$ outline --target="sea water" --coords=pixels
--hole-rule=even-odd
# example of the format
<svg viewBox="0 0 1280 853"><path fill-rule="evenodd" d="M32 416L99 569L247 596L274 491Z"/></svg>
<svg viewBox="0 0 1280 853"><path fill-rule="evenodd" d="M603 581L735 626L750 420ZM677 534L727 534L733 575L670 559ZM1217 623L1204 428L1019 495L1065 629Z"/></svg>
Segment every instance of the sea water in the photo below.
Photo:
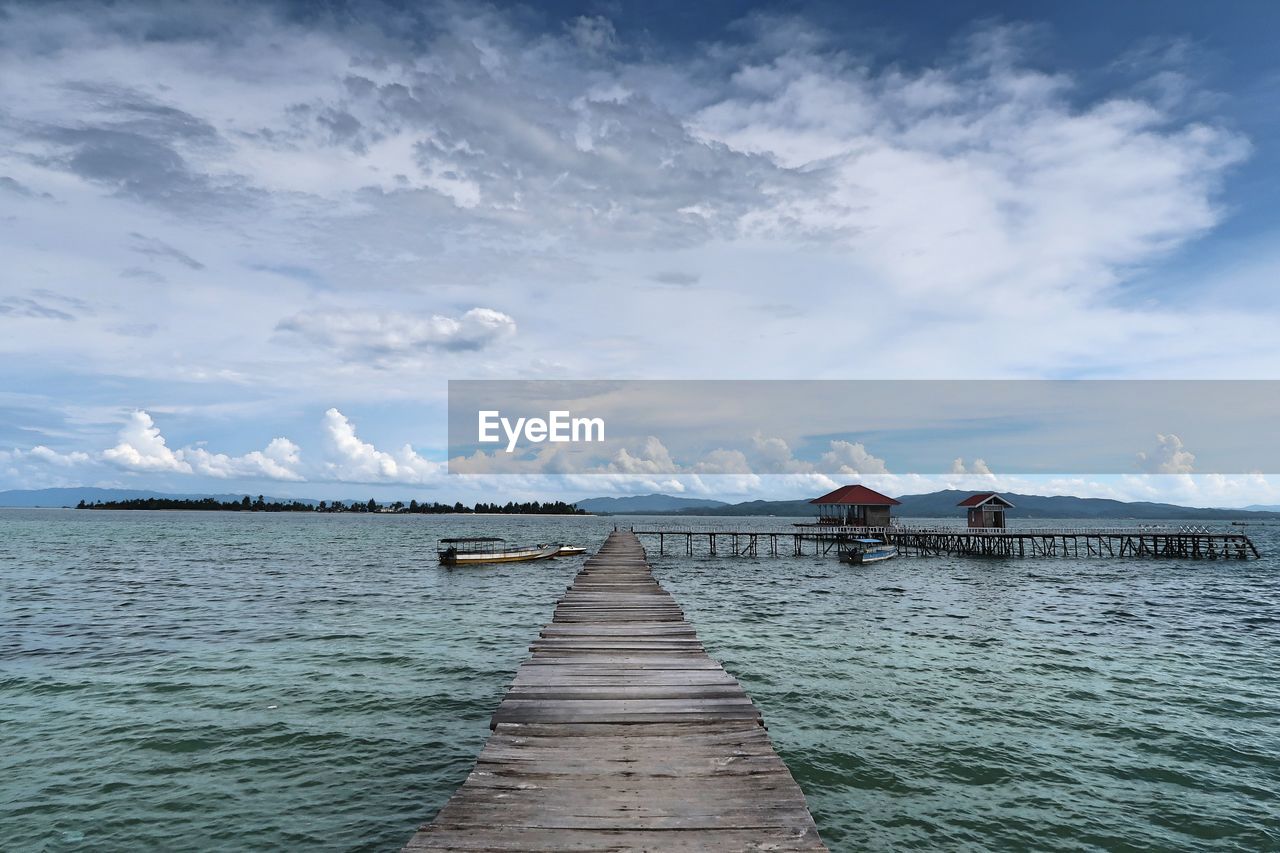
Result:
<svg viewBox="0 0 1280 853"><path fill-rule="evenodd" d="M514 543L561 541L595 548L614 524L673 524L671 519L3 510L0 514L0 848L6 851L269 850L394 850L435 813L465 777L488 733L488 717L583 558L459 569L438 566L434 540L449 535L498 535ZM1245 527L1265 556L1257 561L905 558L854 568L827 557L688 557L649 549L656 574L682 605L708 649L751 693L832 850L1280 849L1280 526ZM789 530L791 519L697 519L686 522L703 528Z"/></svg>

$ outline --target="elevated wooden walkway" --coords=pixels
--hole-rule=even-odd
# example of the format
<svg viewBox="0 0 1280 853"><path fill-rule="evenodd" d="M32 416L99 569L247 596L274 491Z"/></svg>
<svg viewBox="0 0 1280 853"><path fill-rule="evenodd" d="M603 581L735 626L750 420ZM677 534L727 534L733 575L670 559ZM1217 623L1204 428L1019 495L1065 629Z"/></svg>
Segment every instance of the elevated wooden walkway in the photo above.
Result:
<svg viewBox="0 0 1280 853"><path fill-rule="evenodd" d="M856 539L872 536L897 546L901 556L937 556L946 554L987 557L1153 558L1201 560L1260 558L1259 552L1250 538L1243 533L1215 531L1203 528L1154 526L1127 528L1044 528L888 527L857 527L796 524L791 531L655 529L631 529L636 535L656 537L659 555L677 548L686 556L819 556L836 554Z"/></svg>
<svg viewBox="0 0 1280 853"><path fill-rule="evenodd" d="M538 851L668 851L825 850L799 787L772 747L758 711L738 682L707 654L674 599L654 579L639 540L631 532L614 532L574 579L491 721L492 733L467 780L432 821L415 834L403 850Z"/></svg>

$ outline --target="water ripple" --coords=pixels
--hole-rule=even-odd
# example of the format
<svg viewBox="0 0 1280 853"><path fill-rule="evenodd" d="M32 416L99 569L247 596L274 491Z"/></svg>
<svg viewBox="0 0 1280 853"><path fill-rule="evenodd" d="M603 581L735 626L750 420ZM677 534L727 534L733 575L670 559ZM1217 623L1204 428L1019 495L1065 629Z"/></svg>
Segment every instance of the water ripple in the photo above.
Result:
<svg viewBox="0 0 1280 853"><path fill-rule="evenodd" d="M6 850L392 850L446 801L473 764L505 686L581 560L450 572L435 565L431 546L439 535L497 534L514 540L598 543L613 520L0 511L0 844ZM1259 562L1200 563L903 559L855 569L828 560L654 557L655 568L694 622L707 646L750 690L833 850L1280 849L1274 805L1280 795L1280 684L1275 677L1280 637L1279 563L1271 556ZM1264 554L1280 553L1277 529L1256 528ZM742 527L777 528L780 519L734 519Z"/></svg>

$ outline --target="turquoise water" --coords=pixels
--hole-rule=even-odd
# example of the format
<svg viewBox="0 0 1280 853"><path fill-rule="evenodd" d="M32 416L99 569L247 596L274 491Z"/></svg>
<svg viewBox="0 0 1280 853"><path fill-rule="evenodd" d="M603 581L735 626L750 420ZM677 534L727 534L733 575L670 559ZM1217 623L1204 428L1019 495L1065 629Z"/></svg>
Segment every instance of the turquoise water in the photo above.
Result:
<svg viewBox="0 0 1280 853"><path fill-rule="evenodd" d="M312 850L394 850L460 785L487 733L487 717L582 559L449 571L434 564L435 537L489 532L516 541L599 542L614 519L339 516L0 510L0 847L6 851L271 850L301 844ZM1249 527L1266 559L1248 562L900 559L855 570L824 559L651 557L660 578L684 606L709 649L746 685L807 796L825 840L836 850L959 849L1279 849L1275 804L1280 800L1280 535L1279 527ZM786 520L736 518L735 525L776 529Z"/></svg>

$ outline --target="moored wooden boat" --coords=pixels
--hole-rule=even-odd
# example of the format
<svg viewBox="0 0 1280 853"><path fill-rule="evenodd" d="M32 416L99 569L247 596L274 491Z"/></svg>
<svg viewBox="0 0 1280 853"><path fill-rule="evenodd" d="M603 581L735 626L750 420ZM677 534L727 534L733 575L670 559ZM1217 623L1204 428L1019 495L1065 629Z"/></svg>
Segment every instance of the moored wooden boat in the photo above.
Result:
<svg viewBox="0 0 1280 853"><path fill-rule="evenodd" d="M849 547L840 549L840 561L856 564L866 564L890 559L897 556L897 547L892 544L888 544L878 539L865 538L853 540Z"/></svg>
<svg viewBox="0 0 1280 853"><path fill-rule="evenodd" d="M533 561L555 557L563 547L559 544L543 544L531 546L508 546L501 537L457 537L438 540L437 551L441 564L451 566Z"/></svg>

